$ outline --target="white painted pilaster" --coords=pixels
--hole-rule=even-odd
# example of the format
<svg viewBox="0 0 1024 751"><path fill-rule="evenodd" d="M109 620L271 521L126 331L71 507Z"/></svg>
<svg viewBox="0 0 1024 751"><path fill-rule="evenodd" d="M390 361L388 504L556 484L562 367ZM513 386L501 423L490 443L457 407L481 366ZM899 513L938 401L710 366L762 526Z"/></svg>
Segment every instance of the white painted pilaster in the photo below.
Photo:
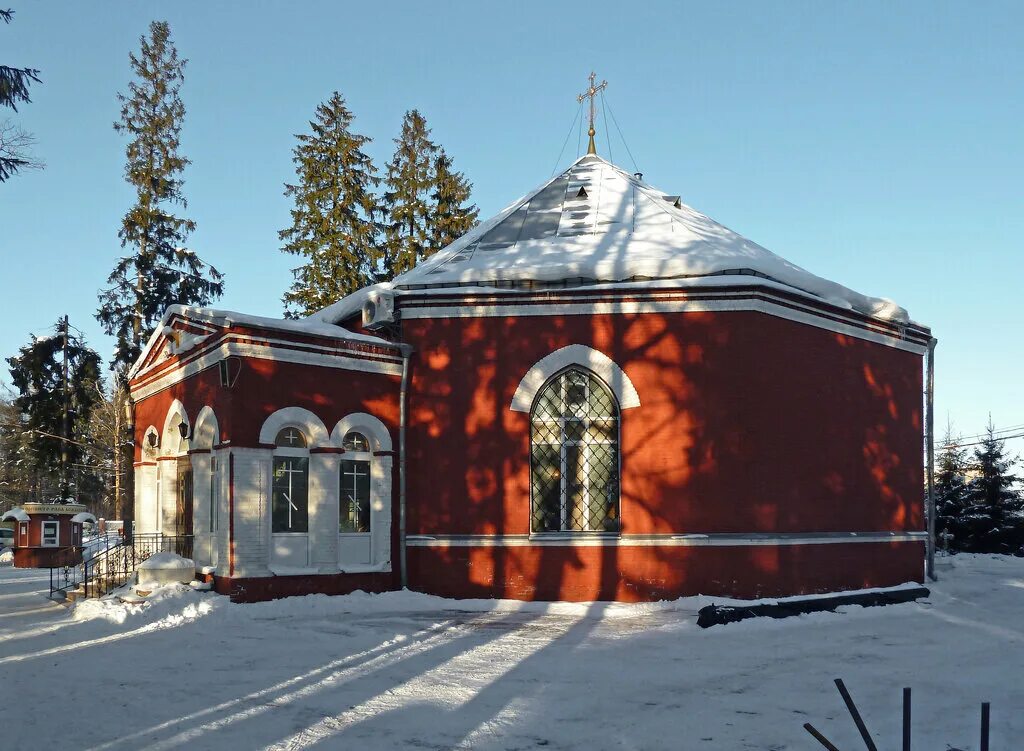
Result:
<svg viewBox="0 0 1024 751"><path fill-rule="evenodd" d="M166 535L174 535L178 533L176 524L177 484L177 461L173 460L158 461L159 487L158 531Z"/></svg>
<svg viewBox="0 0 1024 751"><path fill-rule="evenodd" d="M392 482L393 456L375 456L371 464L371 560L373 565L384 571L391 571L391 536Z"/></svg>
<svg viewBox="0 0 1024 751"><path fill-rule="evenodd" d="M212 543L210 503L211 490L210 479L211 458L210 454L192 454L191 459L193 479L193 557L198 567L211 565L212 557L211 547Z"/></svg>
<svg viewBox="0 0 1024 751"><path fill-rule="evenodd" d="M234 556L236 577L255 577L271 575L269 564L270 538L270 503L272 463L272 449L235 448L230 451L234 458Z"/></svg>
<svg viewBox="0 0 1024 751"><path fill-rule="evenodd" d="M136 531L142 533L156 532L157 506L157 467L151 464L135 467L135 501L134 514Z"/></svg>
<svg viewBox="0 0 1024 751"><path fill-rule="evenodd" d="M337 454L311 454L309 465L309 528L310 566L317 569L319 573L325 574L338 573L338 547L340 468L341 457Z"/></svg>

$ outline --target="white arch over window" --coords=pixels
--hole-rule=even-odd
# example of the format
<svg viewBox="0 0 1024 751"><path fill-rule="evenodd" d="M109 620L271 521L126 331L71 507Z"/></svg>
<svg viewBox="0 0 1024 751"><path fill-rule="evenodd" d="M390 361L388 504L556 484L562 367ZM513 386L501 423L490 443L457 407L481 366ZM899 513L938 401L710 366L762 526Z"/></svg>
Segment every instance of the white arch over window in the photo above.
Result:
<svg viewBox="0 0 1024 751"><path fill-rule="evenodd" d="M164 456L186 452L189 448L188 441L182 438L178 426L183 420L188 426L192 426L183 404L176 398L170 406L164 422L163 431L161 435L160 448Z"/></svg>
<svg viewBox="0 0 1024 751"><path fill-rule="evenodd" d="M220 441L219 425L213 409L207 405L202 408L197 416L192 435L192 449L210 449Z"/></svg>
<svg viewBox="0 0 1024 751"><path fill-rule="evenodd" d="M622 369L610 358L600 351L584 345L572 344L561 348L549 354L534 364L522 379L513 396L510 406L512 411L529 413L537 394L547 381L556 374L569 367L575 365L583 367L597 375L611 390L615 396L620 409L627 409L640 406L640 398L632 382Z"/></svg>
<svg viewBox="0 0 1024 751"><path fill-rule="evenodd" d="M374 452L388 452L392 450L392 442L390 434L383 422L376 417L367 413L352 413L338 422L331 434L331 445L342 449L345 436L350 432L355 431L361 433L367 437L371 443L371 447Z"/></svg>
<svg viewBox="0 0 1024 751"><path fill-rule="evenodd" d="M322 421L313 413L303 408L297 407L286 407L276 411L267 418L260 431L259 442L263 444L274 444L279 432L286 427L293 427L301 429L309 441L309 448L328 447L331 443L331 438Z"/></svg>

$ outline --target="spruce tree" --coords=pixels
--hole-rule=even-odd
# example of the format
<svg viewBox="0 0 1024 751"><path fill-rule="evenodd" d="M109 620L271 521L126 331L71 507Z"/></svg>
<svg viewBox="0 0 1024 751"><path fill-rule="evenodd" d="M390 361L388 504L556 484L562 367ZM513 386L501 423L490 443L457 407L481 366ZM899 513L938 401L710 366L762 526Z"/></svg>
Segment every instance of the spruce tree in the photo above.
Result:
<svg viewBox="0 0 1024 751"><path fill-rule="evenodd" d="M1011 472L1017 460L1005 453L1004 442L995 437L995 429L990 419L986 429L986 435L974 452L975 466L975 475L968 484L967 495L968 504L964 514L965 536L965 549L974 552L1020 554L1024 548L1024 498L1014 486L1018 479Z"/></svg>
<svg viewBox="0 0 1024 751"><path fill-rule="evenodd" d="M196 229L194 221L171 213L176 205L186 209L182 174L189 161L178 152L185 108L179 94L187 61L178 57L167 22L151 22L148 36L140 37L140 54L130 53L130 62L137 79L129 84L127 93L117 95L121 104L120 120L114 124L115 131L127 135L125 180L135 188L136 200L123 219L119 235L122 247L130 252L119 260L107 281L111 286L99 294L101 306L96 315L106 333L117 338L113 365L119 382L139 355L143 345L169 304L206 305L221 295L223 288L222 275L185 246L188 235Z"/></svg>
<svg viewBox="0 0 1024 751"><path fill-rule="evenodd" d="M24 417L14 404L15 395L4 388L5 393L0 396L0 515L32 497L32 472L23 460L27 453L27 440L33 434L25 432Z"/></svg>
<svg viewBox="0 0 1024 751"><path fill-rule="evenodd" d="M0 182L6 181L20 170L39 167L42 165L30 156L28 150L33 141L32 137L12 122L6 120L0 123ZM40 83L39 70L26 67L22 68L0 65L0 107L9 108L16 112L18 103L30 103L29 88L32 83ZM4 10L0 9L0 20L9 25L13 20L14 11L9 9Z"/></svg>
<svg viewBox="0 0 1024 751"><path fill-rule="evenodd" d="M329 305L372 281L379 257L379 233L378 208L373 190L380 181L372 161L361 149L372 139L351 131L353 117L341 95L335 91L329 100L317 107L315 120L310 121L311 134L296 135L299 142L292 153L298 179L295 184L286 184L285 195L293 198L292 225L279 233L284 252L304 256L305 264L293 270L294 282L283 298L287 317L306 316Z"/></svg>
<svg viewBox="0 0 1024 751"><path fill-rule="evenodd" d="M18 449L22 463L37 478L50 480L49 491L53 491L53 469L60 465L62 449L66 449L69 465L80 463L83 457L83 448L75 437L85 433L93 409L100 399L100 356L79 338L68 335L68 400L72 443L61 440L64 419L63 334L39 337L32 336L31 341L20 349L18 355L7 359L13 386L18 393L12 404L21 418L19 428L24 440Z"/></svg>
<svg viewBox="0 0 1024 751"><path fill-rule="evenodd" d="M462 236L477 224L478 208L470 203L471 185L462 173L454 170L453 161L442 147L434 161L434 173L433 210L430 217L431 235L430 254L437 252Z"/></svg>
<svg viewBox="0 0 1024 751"><path fill-rule="evenodd" d="M388 166L385 181L384 206L386 211L383 267L378 280L389 280L413 267L435 250L431 245L431 198L434 188L434 159L438 149L429 137L430 131L422 115L415 109L405 114L400 137L395 140L396 150Z"/></svg>
<svg viewBox="0 0 1024 751"><path fill-rule="evenodd" d="M947 427L946 433L943 439L943 446L936 462L935 493L937 543L940 548L952 552L962 550L965 542L966 532L964 525L965 512L968 505L967 489L968 451L958 445L960 438L953 435L951 427Z"/></svg>

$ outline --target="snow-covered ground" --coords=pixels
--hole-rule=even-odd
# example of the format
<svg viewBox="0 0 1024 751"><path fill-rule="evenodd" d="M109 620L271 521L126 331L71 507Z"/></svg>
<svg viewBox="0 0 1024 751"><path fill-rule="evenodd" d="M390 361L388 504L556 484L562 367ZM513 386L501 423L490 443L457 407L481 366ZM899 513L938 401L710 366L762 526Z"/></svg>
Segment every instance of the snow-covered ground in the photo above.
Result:
<svg viewBox="0 0 1024 751"><path fill-rule="evenodd" d="M653 605L545 604L446 600L410 593L297 598L255 605L234 605L221 596L173 587L161 589L145 607L92 601L70 610L46 601L47 572L0 568L0 739L3 747L107 749L307 748L329 749L453 748L818 749L801 725L809 720L843 749L863 747L831 681L843 677L881 748L898 748L901 687L914 688L915 749L978 748L979 702L992 701L993 750L1020 748L1024 727L1024 560L990 556L958 556L926 601L882 608L852 608L780 621L757 619L701 631L694 623L700 599Z"/></svg>

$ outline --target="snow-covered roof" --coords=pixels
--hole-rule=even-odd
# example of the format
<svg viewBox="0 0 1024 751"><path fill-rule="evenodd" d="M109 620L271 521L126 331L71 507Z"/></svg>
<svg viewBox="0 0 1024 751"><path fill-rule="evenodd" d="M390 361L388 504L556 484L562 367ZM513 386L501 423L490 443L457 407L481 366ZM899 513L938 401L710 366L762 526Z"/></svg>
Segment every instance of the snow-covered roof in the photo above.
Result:
<svg viewBox="0 0 1024 751"><path fill-rule="evenodd" d="M22 522L26 522L30 520L29 516L22 508L12 508L0 516L0 521L5 521L9 520Z"/></svg>
<svg viewBox="0 0 1024 751"><path fill-rule="evenodd" d="M228 328L234 325L250 326L310 335L324 336L380 346L395 346L391 342L375 336L354 332L315 317L297 320L262 317L231 311L174 304L167 308L160 324L156 326L140 356L129 371L129 378L133 378L141 370L147 354L162 335L169 334L169 323L175 315L194 321L204 322ZM208 335L180 335L180 343L173 349L176 355L192 348L206 340Z"/></svg>
<svg viewBox="0 0 1024 751"><path fill-rule="evenodd" d="M387 292L392 290L394 285L388 281L370 285L350 294L329 306L307 317L304 321L316 325L331 325L339 323L361 312L363 306L372 295L379 292Z"/></svg>
<svg viewBox="0 0 1024 751"><path fill-rule="evenodd" d="M586 155L559 174L441 251L392 281L395 291L457 286L503 286L525 282L538 283L607 284L731 275L735 284L751 284L752 277L771 280L798 293L878 318L907 322L907 312L890 300L866 296L815 275L734 232L681 202L680 197L663 192L598 156ZM315 321L335 323L359 310L369 287L310 317Z"/></svg>
<svg viewBox="0 0 1024 751"><path fill-rule="evenodd" d="M191 320L204 321L222 326L245 325L314 335L334 337L378 345L393 346L390 342L375 336L352 332L329 323L324 322L312 317L298 320L262 317L231 311L176 305L168 306L164 319L165 325L175 313Z"/></svg>

